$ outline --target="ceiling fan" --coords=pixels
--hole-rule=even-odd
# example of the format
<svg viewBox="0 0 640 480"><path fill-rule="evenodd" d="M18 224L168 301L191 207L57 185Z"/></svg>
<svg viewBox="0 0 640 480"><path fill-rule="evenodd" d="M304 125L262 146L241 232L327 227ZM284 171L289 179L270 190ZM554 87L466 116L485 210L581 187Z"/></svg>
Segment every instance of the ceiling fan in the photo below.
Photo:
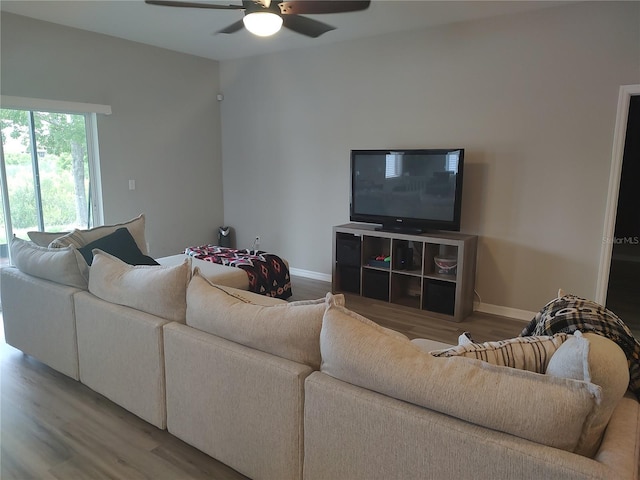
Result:
<svg viewBox="0 0 640 480"><path fill-rule="evenodd" d="M279 1L265 0L242 0L242 5L231 4L227 5L168 0L145 0L146 4L174 7L228 10L245 10L245 16L240 20L217 32L221 33L230 34L245 28L256 35L261 36L267 36L275 34L283 26L298 33L314 38L335 29L335 27L313 19L302 16L300 14L323 14L348 12L364 10L368 8L371 0L283 0Z"/></svg>

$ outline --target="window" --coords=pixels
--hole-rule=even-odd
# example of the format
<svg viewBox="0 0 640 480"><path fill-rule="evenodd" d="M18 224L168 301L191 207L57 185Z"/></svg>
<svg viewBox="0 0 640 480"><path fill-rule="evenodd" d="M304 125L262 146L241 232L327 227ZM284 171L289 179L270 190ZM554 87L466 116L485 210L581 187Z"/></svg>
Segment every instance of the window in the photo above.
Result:
<svg viewBox="0 0 640 480"><path fill-rule="evenodd" d="M453 172L451 173L458 174L458 168L460 155L460 151L453 152L447 153L446 160L446 171Z"/></svg>
<svg viewBox="0 0 640 480"><path fill-rule="evenodd" d="M385 178L394 178L398 177L402 175L402 167L403 153L390 153L386 155Z"/></svg>
<svg viewBox="0 0 640 480"><path fill-rule="evenodd" d="M89 112L28 110L3 108L0 112L0 122L2 138L1 161L0 167L3 211L0 217L0 256L7 257L6 245L13 234L26 239L28 231L34 230L58 232L68 231L74 228L87 228L102 223L98 160L97 156L96 113Z"/></svg>

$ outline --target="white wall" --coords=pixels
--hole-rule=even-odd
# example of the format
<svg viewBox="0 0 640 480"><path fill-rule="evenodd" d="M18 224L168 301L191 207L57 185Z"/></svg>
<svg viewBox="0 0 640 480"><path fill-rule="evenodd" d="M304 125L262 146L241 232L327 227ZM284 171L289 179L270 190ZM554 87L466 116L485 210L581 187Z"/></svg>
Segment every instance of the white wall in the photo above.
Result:
<svg viewBox="0 0 640 480"><path fill-rule="evenodd" d="M1 20L1 94L7 95L112 105L113 115L98 117L98 124L105 223L125 221L144 211L147 222L146 232L152 255L162 256L181 252L186 246L210 242L215 239L214 232L223 221L219 105L216 99L219 77L218 62L10 14L3 12ZM128 179L136 179L136 190L128 190Z"/></svg>
<svg viewBox="0 0 640 480"><path fill-rule="evenodd" d="M462 232L480 235L476 288L484 303L525 310L537 310L561 288L593 299L596 286L619 86L640 81L640 4L633 2L587 2L520 15L491 19L221 63L223 164L225 223L235 226L240 246L248 246L256 235L262 236L262 247L285 256L294 268L327 274L331 272L331 226L348 221L349 155L350 149L465 147L466 161Z"/></svg>

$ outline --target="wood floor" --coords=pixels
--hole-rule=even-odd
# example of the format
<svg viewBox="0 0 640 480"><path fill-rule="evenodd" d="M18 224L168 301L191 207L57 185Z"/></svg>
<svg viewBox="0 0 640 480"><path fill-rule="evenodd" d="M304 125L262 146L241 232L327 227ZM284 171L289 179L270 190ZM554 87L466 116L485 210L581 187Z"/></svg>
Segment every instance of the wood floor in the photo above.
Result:
<svg viewBox="0 0 640 480"><path fill-rule="evenodd" d="M473 339L478 342L497 340L518 336L527 323L521 320L479 313L476 312L462 322L457 323L437 318L422 311L389 303L349 294L345 296L347 307L386 327L396 330L406 335L410 338L426 338L452 344L457 344L459 335L466 331L471 333ZM302 278L295 278L292 300L323 297L331 288L330 283Z"/></svg>
<svg viewBox="0 0 640 480"><path fill-rule="evenodd" d="M46 479L192 479L239 480L245 477L169 434L152 426L81 384L55 371L6 344L3 337L0 342L0 478L5 480ZM392 306L382 302L348 296L347 306L379 323L402 332L412 338L421 337L455 344L460 333L469 330L477 341L495 340L518 335L525 324L521 321L485 315L474 315L462 324L429 318L408 308ZM321 298L331 288L329 283L294 276L293 282L294 300Z"/></svg>

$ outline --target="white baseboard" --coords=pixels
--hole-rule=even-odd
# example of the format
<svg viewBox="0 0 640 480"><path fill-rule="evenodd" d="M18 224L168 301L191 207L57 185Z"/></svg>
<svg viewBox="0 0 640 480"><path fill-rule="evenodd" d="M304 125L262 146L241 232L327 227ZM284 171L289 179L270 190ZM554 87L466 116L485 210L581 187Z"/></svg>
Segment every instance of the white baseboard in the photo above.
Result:
<svg viewBox="0 0 640 480"><path fill-rule="evenodd" d="M517 319L528 322L534 318L537 312L534 312L508 307L477 302L474 302L474 311Z"/></svg>
<svg viewBox="0 0 640 480"><path fill-rule="evenodd" d="M298 276L311 279L323 281L327 282L331 282L331 275L312 271L294 268L289 267L289 270L292 275Z"/></svg>

